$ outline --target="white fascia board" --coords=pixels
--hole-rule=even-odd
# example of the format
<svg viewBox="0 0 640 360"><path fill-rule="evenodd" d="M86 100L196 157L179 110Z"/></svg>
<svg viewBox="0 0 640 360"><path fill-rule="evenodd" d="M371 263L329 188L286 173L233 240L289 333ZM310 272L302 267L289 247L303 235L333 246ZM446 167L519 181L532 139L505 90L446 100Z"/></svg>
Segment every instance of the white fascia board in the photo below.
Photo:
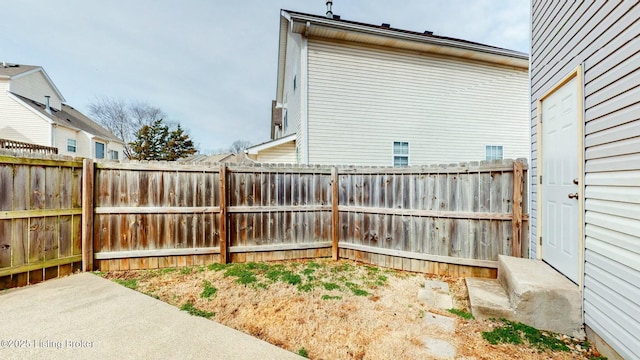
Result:
<svg viewBox="0 0 640 360"><path fill-rule="evenodd" d="M66 100L61 93L54 83L43 68L42 67L38 67L33 69L13 76L12 78L15 79L19 78L41 71L46 80L47 80L56 93L56 94L61 100L61 102L66 102Z"/></svg>
<svg viewBox="0 0 640 360"><path fill-rule="evenodd" d="M279 39L278 56L277 83L276 98L275 98L277 103L282 103L283 101L284 80L286 65L286 58L288 38L288 34L290 30L291 23L291 19L289 15L286 11L281 11Z"/></svg>
<svg viewBox="0 0 640 360"><path fill-rule="evenodd" d="M267 142L251 147L246 149L247 153L251 155L257 155L261 151L269 149L295 140L296 138L296 133L295 133Z"/></svg>

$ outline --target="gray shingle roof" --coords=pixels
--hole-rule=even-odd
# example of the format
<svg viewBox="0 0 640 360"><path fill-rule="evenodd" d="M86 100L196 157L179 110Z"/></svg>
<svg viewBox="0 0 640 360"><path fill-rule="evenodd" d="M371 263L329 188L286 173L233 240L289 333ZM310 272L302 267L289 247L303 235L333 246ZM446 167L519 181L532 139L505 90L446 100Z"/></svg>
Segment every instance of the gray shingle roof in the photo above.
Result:
<svg viewBox="0 0 640 360"><path fill-rule="evenodd" d="M0 76L4 76L11 77L34 69L40 68L39 66L25 65L17 64L13 64L2 62L0 65Z"/></svg>
<svg viewBox="0 0 640 360"><path fill-rule="evenodd" d="M45 105L41 103L16 94L11 93L45 116L51 119L57 124L81 130L107 140L122 142L117 136L74 108L68 105L62 103L62 109L58 111L52 108L50 114L46 112Z"/></svg>

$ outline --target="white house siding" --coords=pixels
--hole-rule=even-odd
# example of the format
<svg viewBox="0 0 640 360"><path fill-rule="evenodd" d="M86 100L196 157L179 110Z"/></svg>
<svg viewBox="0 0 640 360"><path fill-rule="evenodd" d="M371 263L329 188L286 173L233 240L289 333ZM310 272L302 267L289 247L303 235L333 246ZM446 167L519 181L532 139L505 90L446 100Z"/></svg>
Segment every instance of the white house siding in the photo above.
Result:
<svg viewBox="0 0 640 360"><path fill-rule="evenodd" d="M46 146L52 146L51 137L50 126L47 121L29 109L23 104L18 101L16 97L12 97L8 92L8 81L0 80L0 138L29 143Z"/></svg>
<svg viewBox="0 0 640 360"><path fill-rule="evenodd" d="M529 158L528 97L528 74L526 70L422 53L343 43L336 43L316 38L309 38L309 162L320 164L353 164L389 166L393 164L392 146L394 141L409 142L409 164L416 165L431 163L485 160L485 145L503 145L505 158Z"/></svg>
<svg viewBox="0 0 640 360"><path fill-rule="evenodd" d="M536 178L537 100L546 92L581 63L584 69L585 197L584 311L585 323L623 357L629 359L640 359L640 256L640 66L640 5L636 1L552 2L533 0L532 5L532 96L531 100L532 148L532 185L531 240L536 239ZM535 242L530 247L535 250Z"/></svg>
<svg viewBox="0 0 640 360"><path fill-rule="evenodd" d="M81 152L79 135L79 132L75 130L60 126L54 127L54 134L55 144L54 146L58 148L58 154L65 155L77 157L88 157L89 154L85 152ZM67 139L72 139L76 140L76 152L69 152L67 149Z"/></svg>
<svg viewBox="0 0 640 360"><path fill-rule="evenodd" d="M45 105L45 97L46 95L50 96L50 106L55 109L60 110L61 108L61 99L41 71L38 71L21 77L13 78L10 91L25 97L39 102Z"/></svg>
<svg viewBox="0 0 640 360"><path fill-rule="evenodd" d="M289 142L266 150L264 150L259 152L255 161L262 163L296 163L296 147L293 142Z"/></svg>
<svg viewBox="0 0 640 360"><path fill-rule="evenodd" d="M304 141L303 137L304 131L302 121L302 95L303 93L301 84L304 82L301 75L301 71L303 64L301 63L302 53L302 38L300 34L296 34L288 32L287 50L284 82L283 95L283 99L285 107L283 111L283 117L286 109L287 119L287 127L284 126L284 117L283 120L283 131L281 137L296 133L297 135L296 143L299 147L304 145ZM296 89L294 90L293 82L295 76L296 82Z"/></svg>

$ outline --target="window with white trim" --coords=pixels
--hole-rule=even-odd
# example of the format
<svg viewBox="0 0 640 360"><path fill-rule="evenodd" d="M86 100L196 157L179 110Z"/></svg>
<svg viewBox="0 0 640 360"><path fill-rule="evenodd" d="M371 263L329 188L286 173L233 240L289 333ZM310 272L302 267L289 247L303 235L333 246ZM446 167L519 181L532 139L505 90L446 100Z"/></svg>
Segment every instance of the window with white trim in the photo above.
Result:
<svg viewBox="0 0 640 360"><path fill-rule="evenodd" d="M393 167L405 167L409 166L409 143L407 142L393 141Z"/></svg>
<svg viewBox="0 0 640 360"><path fill-rule="evenodd" d="M112 160L118 160L119 156L118 151L114 150L110 150L108 151L109 155L109 159Z"/></svg>
<svg viewBox="0 0 640 360"><path fill-rule="evenodd" d="M486 159L487 161L496 160L502 160L503 158L503 146L501 145L486 145L485 149L486 155Z"/></svg>
<svg viewBox="0 0 640 360"><path fill-rule="evenodd" d="M67 139L67 151L70 152L75 153L77 150L77 141L74 139Z"/></svg>

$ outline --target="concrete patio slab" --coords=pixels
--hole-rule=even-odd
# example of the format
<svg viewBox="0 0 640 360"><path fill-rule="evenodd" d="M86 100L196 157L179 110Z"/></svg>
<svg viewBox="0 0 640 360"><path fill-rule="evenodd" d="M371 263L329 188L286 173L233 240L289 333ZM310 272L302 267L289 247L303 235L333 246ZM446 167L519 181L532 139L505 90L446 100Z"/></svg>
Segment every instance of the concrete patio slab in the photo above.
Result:
<svg viewBox="0 0 640 360"><path fill-rule="evenodd" d="M0 359L241 359L302 359L298 355L207 319L190 315L170 305L92 274L84 273L44 282L36 285L0 292Z"/></svg>

